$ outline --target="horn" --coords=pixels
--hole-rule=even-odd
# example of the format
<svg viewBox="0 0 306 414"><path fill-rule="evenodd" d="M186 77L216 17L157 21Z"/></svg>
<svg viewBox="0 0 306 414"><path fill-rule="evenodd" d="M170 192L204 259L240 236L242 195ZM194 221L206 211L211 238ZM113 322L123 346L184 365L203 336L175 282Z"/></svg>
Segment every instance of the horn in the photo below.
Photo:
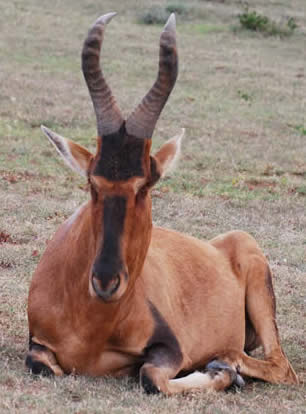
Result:
<svg viewBox="0 0 306 414"><path fill-rule="evenodd" d="M164 28L160 38L160 45L159 68L158 76L153 86L138 106L129 117L126 122L126 129L129 134L141 138L151 138L157 121L162 110L175 84L178 71L178 60L176 48L176 22L174 13L172 13L169 18Z"/></svg>
<svg viewBox="0 0 306 414"><path fill-rule="evenodd" d="M100 17L94 24L90 30L84 44L82 52L82 69L93 104L96 115L98 135L101 136L111 134L118 131L123 122L123 118L110 89L105 80L99 63L100 57L100 53L104 36L104 30L106 25L117 13L109 13Z"/></svg>

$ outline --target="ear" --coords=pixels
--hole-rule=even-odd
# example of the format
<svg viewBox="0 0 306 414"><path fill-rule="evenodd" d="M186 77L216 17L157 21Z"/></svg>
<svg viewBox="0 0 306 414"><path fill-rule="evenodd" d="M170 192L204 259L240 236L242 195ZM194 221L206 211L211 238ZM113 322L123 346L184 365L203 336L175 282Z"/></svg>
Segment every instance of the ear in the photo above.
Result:
<svg viewBox="0 0 306 414"><path fill-rule="evenodd" d="M183 128L180 134L171 139L166 142L154 156L153 158L156 160L160 176L163 177L173 169L180 155L181 147L181 142L183 137L185 133L185 129Z"/></svg>
<svg viewBox="0 0 306 414"><path fill-rule="evenodd" d="M80 145L55 133L44 126L40 126L43 132L54 146L69 167L83 176L87 177L87 174L91 160L93 156L87 149Z"/></svg>

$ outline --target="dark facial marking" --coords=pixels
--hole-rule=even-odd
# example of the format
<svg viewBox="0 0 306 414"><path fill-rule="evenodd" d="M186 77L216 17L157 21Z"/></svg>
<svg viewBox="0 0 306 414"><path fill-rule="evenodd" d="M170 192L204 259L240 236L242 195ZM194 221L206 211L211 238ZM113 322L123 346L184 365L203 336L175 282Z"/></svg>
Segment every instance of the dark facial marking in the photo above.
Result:
<svg viewBox="0 0 306 414"><path fill-rule="evenodd" d="M153 364L156 366L167 365L179 365L183 358L179 343L178 343L177 339L169 326L163 317L154 305L150 302L150 307L155 323L155 329L153 334L151 338L150 338L144 351L144 360Z"/></svg>
<svg viewBox="0 0 306 414"><path fill-rule="evenodd" d="M119 131L115 133L103 136L101 150L98 161L93 172L94 175L102 176L109 180L115 181L126 180L132 177L137 176L141 177L144 176L143 166L142 164L145 144L145 140L128 135L125 129L125 123L123 123Z"/></svg>
<svg viewBox="0 0 306 414"><path fill-rule="evenodd" d="M94 273L100 280L103 287L105 288L115 275L116 276L122 269L122 263L120 245L120 239L123 232L125 216L126 214L126 199L121 196L115 196L113 197L106 197L104 201L103 218L103 237L102 248L95 261L93 268Z"/></svg>

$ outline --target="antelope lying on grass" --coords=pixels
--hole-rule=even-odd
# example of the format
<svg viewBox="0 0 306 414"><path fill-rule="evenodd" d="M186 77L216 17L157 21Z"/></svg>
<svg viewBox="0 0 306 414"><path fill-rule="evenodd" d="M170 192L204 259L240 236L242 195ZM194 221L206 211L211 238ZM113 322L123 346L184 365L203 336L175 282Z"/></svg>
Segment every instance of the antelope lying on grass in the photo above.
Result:
<svg viewBox="0 0 306 414"><path fill-rule="evenodd" d="M155 125L175 83L177 75L177 59L175 25L175 16L171 15L161 35L159 70L156 82L133 113L124 120L100 69L100 53L105 27L115 13L109 13L99 18L89 32L82 53L82 68L96 113L98 134L97 151L95 156L81 146L42 127L44 132L70 167L87 177L91 191L91 199L62 224L49 244L34 275L29 293L28 310L30 341L26 364L33 373L62 375L70 372L95 376L140 375L140 383L147 392L161 392L171 394L198 389L221 390L233 384L243 385L242 376L254 377L274 383L297 383L298 379L282 350L275 320L275 301L268 263L254 239L242 231L233 231L206 242L169 230L152 226L150 190L171 165L179 153L181 136L170 140L154 155L150 155L151 139ZM246 354L260 345L264 348L265 360L257 360Z"/></svg>

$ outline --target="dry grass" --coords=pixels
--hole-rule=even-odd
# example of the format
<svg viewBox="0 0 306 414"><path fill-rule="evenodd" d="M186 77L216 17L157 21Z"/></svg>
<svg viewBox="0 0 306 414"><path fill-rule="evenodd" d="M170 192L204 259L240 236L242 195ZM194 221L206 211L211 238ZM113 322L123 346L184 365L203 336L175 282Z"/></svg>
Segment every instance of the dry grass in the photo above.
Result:
<svg viewBox="0 0 306 414"><path fill-rule="evenodd" d="M156 74L160 27L139 25L137 19L150 2L132 0L127 7L122 1L105 0L102 5L88 0L76 1L16 0L9 2L0 0L1 12L0 61L0 144L0 411L12 413L212 413L305 412L306 350L306 163L305 108L306 84L305 61L306 8L304 0L253 1L251 6L275 20L288 16L296 17L299 27L289 39L267 38L245 32L234 33L231 29L240 10L239 1L191 1L188 18L178 17L178 37L180 57L180 75L175 89L158 125L154 142L155 147L184 126L187 131L180 168L154 190L154 222L206 238L237 227L248 231L258 239L271 262L278 304L278 319L283 345L302 382L298 387L275 386L251 381L241 393L201 394L169 398L145 396L134 381L72 377L61 379L33 379L24 369L24 359L27 349L26 299L31 276L47 241L57 227L88 195L83 181L66 169L40 132L39 125L43 123L90 148L94 147L95 123L92 108L80 70L79 56L82 41L89 26L99 14L115 9L120 13L108 28L103 52L105 72L126 115L152 84ZM171 2L159 0L153 4L164 7Z"/></svg>

